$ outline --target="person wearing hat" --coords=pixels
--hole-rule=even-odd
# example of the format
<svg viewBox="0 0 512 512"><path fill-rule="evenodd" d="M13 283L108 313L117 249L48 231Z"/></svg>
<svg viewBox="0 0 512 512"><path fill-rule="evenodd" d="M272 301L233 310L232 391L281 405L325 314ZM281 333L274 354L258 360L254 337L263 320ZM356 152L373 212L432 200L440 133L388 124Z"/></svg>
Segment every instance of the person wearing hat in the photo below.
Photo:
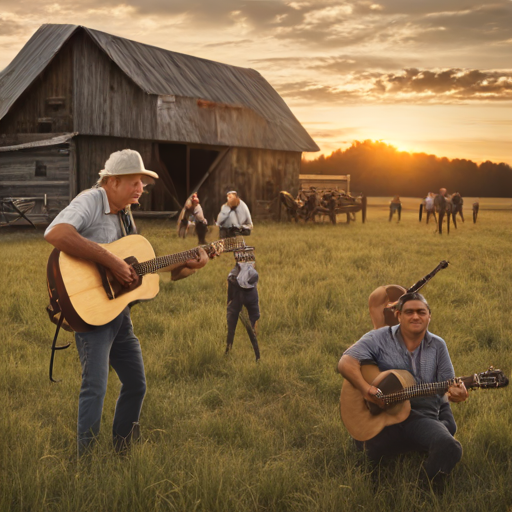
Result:
<svg viewBox="0 0 512 512"><path fill-rule="evenodd" d="M145 169L141 156L137 151L127 149L111 154L94 187L79 194L65 209L61 211L45 231L45 239L59 250L71 255L92 261L109 269L117 280L128 287L139 277L132 266L100 245L113 242L125 235L136 233L136 229L130 211L130 206L138 203L145 186L159 177L155 172ZM119 316L107 324L84 333L74 333L82 368L82 383L79 397L77 439L79 457L88 452L99 434L103 403L107 387L109 364L115 370L122 384L116 406L113 424L113 439L116 450L121 451L139 437L139 417L146 389L145 371L139 342L133 331L129 306ZM206 253L200 249L198 260L190 260L172 271L172 280L185 278L204 266L208 260Z"/></svg>
<svg viewBox="0 0 512 512"><path fill-rule="evenodd" d="M248 207L246 203L240 199L237 192L233 190L227 193L227 202L222 206L216 222L219 227L219 233L221 238L231 237L238 235L250 236L250 233L253 228L252 218Z"/></svg>

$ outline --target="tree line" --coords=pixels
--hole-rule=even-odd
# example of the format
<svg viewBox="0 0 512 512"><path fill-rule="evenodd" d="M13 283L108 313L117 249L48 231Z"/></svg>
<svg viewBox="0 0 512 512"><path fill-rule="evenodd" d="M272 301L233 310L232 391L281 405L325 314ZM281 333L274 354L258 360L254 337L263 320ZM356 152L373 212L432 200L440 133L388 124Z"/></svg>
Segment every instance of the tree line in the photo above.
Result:
<svg viewBox="0 0 512 512"><path fill-rule="evenodd" d="M323 154L317 159L309 161L303 160L301 166L301 174L351 174L351 191L355 193L362 192L368 196L391 196L395 195L417 197L423 197L429 192L438 192L441 187L446 188L449 193L458 192L463 196L476 197L512 197L512 167L505 163L495 163L488 161L478 164L471 160L461 159L450 159L422 153L411 153L400 151L388 144L378 141L367 140L363 142L356 141L346 150L339 149L326 158Z"/></svg>

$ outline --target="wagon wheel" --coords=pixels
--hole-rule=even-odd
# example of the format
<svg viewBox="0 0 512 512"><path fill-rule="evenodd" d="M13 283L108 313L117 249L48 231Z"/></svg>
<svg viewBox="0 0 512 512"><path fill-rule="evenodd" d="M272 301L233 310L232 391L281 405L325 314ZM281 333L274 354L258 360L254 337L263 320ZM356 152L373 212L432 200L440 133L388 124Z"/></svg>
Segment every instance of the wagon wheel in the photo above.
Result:
<svg viewBox="0 0 512 512"><path fill-rule="evenodd" d="M420 204L419 211L419 219L420 223L422 221L423 205L424 204Z"/></svg>
<svg viewBox="0 0 512 512"><path fill-rule="evenodd" d="M367 216L367 198L366 196L362 196L361 200L362 208L362 223L365 223Z"/></svg>

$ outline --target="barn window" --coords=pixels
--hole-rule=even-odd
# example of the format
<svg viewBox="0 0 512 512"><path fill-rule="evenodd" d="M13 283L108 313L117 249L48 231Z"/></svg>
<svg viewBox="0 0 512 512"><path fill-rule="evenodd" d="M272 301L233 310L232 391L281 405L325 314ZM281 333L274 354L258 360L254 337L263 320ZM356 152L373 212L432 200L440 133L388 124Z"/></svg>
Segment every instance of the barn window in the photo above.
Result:
<svg viewBox="0 0 512 512"><path fill-rule="evenodd" d="M39 118L38 121L38 132L41 133L52 133L53 122L53 118Z"/></svg>
<svg viewBox="0 0 512 512"><path fill-rule="evenodd" d="M175 110L176 106L176 99L174 95L160 95L158 96L157 105L157 110Z"/></svg>
<svg viewBox="0 0 512 512"><path fill-rule="evenodd" d="M47 175L47 166L41 162L36 160L35 165L35 177L46 177Z"/></svg>

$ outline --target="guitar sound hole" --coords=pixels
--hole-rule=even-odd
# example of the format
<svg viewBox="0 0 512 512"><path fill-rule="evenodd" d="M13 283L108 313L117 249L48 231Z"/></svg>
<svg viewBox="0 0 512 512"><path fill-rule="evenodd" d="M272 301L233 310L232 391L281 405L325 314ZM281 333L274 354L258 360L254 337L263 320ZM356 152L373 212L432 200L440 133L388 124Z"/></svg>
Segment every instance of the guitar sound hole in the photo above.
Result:
<svg viewBox="0 0 512 512"><path fill-rule="evenodd" d="M383 380L378 383L374 384L377 387L386 395L397 392L401 391L403 389L401 384L398 378L393 373L389 373ZM378 405L371 402L367 402L368 409L372 415L376 415L380 414L383 410ZM395 404L393 404L387 407L391 407Z"/></svg>

